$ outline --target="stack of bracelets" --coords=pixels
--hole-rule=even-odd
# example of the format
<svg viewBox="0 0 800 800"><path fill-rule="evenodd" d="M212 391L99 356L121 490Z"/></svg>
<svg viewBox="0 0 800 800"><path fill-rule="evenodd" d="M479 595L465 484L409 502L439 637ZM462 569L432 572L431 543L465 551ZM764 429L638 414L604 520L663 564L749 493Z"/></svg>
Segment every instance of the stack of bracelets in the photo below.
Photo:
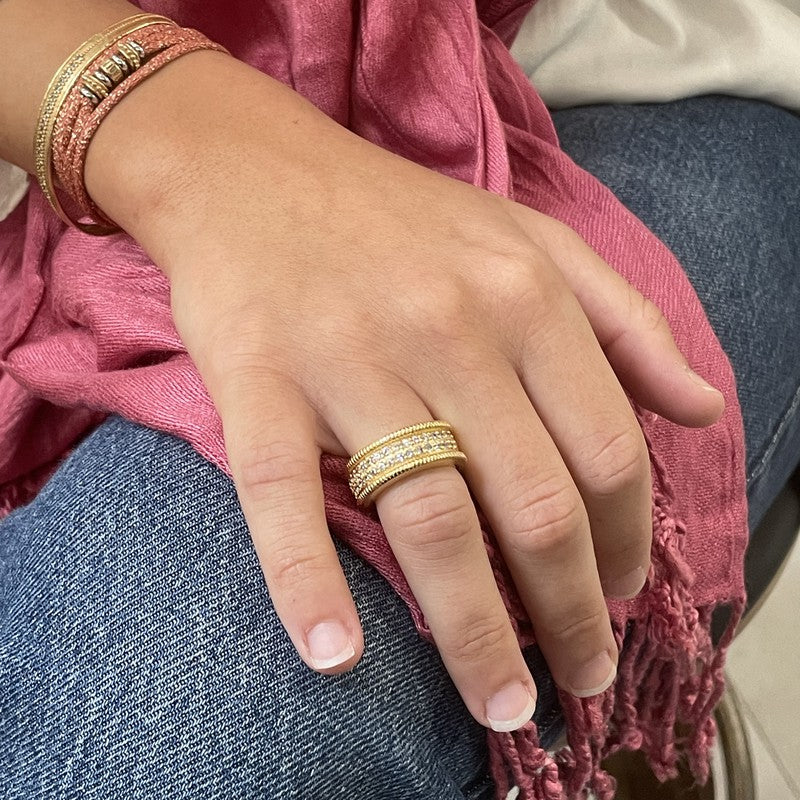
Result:
<svg viewBox="0 0 800 800"><path fill-rule="evenodd" d="M101 122L120 99L143 80L171 61L187 53L202 49L228 52L225 48L209 39L197 30L181 27L168 18L153 14L139 14L119 22L91 38L74 51L60 67L49 84L40 108L34 144L36 175L45 196L61 219L84 232L96 235L106 235L120 231L119 227L99 210L88 195L84 182L84 166L89 145ZM85 223L69 217L58 200L55 187L56 182L80 208L80 217L88 216L94 221Z"/></svg>

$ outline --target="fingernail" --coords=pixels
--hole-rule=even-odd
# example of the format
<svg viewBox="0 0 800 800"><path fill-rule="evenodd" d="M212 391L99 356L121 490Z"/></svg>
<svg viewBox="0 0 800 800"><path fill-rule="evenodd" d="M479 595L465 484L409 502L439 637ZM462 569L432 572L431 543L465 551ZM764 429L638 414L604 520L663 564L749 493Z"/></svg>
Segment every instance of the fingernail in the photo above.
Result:
<svg viewBox="0 0 800 800"><path fill-rule="evenodd" d="M505 686L492 696L486 703L486 716L492 729L499 732L505 732L515 730L530 720L535 710L536 700L521 682L515 682Z"/></svg>
<svg viewBox="0 0 800 800"><path fill-rule="evenodd" d="M635 597L641 592L646 580L646 575L643 567L637 567L622 577L609 581L603 582L603 589L605 596L616 599L625 600Z"/></svg>
<svg viewBox="0 0 800 800"><path fill-rule="evenodd" d="M690 368L688 365L684 365L684 369L690 379L705 390L714 392L721 395L721 392L706 381L699 375Z"/></svg>
<svg viewBox="0 0 800 800"><path fill-rule="evenodd" d="M607 689L613 682L616 676L616 666L607 652L603 651L579 667L570 677L569 690L574 696L582 698L589 697L599 694Z"/></svg>
<svg viewBox="0 0 800 800"><path fill-rule="evenodd" d="M336 666L346 661L355 654L354 646L344 626L339 621L332 620L319 623L307 632L307 642L312 664L317 670Z"/></svg>

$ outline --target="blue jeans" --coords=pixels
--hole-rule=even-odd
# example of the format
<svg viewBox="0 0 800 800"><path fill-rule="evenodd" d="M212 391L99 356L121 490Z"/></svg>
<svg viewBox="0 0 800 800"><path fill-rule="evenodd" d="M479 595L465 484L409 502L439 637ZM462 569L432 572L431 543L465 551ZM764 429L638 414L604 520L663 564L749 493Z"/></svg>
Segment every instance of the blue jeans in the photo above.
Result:
<svg viewBox="0 0 800 800"><path fill-rule="evenodd" d="M0 524L0 800L145 800L344 798L469 800L492 797L483 728L468 714L434 647L418 636L406 608L381 576L338 541L337 550L360 613L366 644L364 657L352 671L334 677L317 674L301 662L272 607L231 482L180 440L112 417L80 445L35 500ZM795 354L800 337L800 207L800 118L767 104L709 96L662 105L584 107L555 114L565 149L602 180L675 251L687 270L731 359L738 379L747 435L749 492L754 526L800 458L800 361ZM535 717L547 745L560 733L561 721L555 690L536 647L525 651L541 692Z"/></svg>

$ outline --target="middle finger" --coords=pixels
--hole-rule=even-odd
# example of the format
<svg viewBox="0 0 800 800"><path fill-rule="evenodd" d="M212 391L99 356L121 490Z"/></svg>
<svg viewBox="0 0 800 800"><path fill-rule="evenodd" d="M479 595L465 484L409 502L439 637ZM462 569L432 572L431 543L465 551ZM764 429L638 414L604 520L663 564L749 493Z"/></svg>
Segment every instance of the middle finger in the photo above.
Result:
<svg viewBox="0 0 800 800"><path fill-rule="evenodd" d="M604 690L614 680L618 656L596 564L588 518L579 492L550 434L537 415L511 364L499 353L484 370L471 370L469 381L455 382L428 404L435 415L451 420L461 448L470 459L464 468L467 480L494 530L503 556L532 622L539 645L558 684L578 696L590 696Z"/></svg>

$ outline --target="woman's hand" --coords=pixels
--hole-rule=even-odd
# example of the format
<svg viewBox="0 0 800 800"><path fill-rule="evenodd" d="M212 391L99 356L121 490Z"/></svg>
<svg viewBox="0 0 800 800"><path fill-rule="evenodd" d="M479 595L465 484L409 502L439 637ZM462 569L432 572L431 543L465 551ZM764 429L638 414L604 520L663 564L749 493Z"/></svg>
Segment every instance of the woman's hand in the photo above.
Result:
<svg viewBox="0 0 800 800"><path fill-rule="evenodd" d="M221 415L233 477L275 608L303 660L316 669L336 673L353 667L364 649L357 612L326 524L319 461L322 450L346 456L397 428L435 418L449 421L468 460L464 477L448 465L407 476L377 497L377 508L389 542L425 615L447 668L475 719L498 730L517 728L530 718L535 689L492 574L468 485L488 518L534 625L538 641L558 684L580 697L598 693L613 679L617 655L604 597L633 597L644 585L651 543L651 482L647 449L623 387L651 409L684 425L708 425L722 413L722 396L688 371L660 313L611 269L571 230L544 215L391 154L342 128L288 88L223 55L202 52L176 61L133 92L104 122L88 154L87 185L100 206L137 238L171 279L175 323ZM124 164L111 167L120 146L129 147ZM131 126L147 134L133 145Z"/></svg>

